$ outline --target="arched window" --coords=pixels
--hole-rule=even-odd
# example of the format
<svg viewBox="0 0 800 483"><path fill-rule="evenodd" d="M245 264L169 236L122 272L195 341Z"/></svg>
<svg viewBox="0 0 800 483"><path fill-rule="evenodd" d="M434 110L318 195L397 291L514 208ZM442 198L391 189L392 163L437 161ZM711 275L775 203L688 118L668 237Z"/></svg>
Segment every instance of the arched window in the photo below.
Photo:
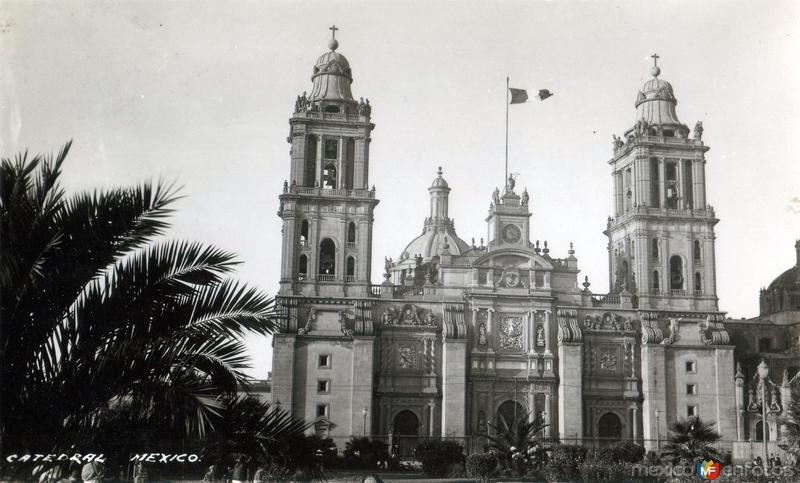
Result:
<svg viewBox="0 0 800 483"><path fill-rule="evenodd" d="M307 275L307 258L304 254L300 256L299 263L298 273L299 275L299 279L302 280L306 279Z"/></svg>
<svg viewBox="0 0 800 483"><path fill-rule="evenodd" d="M700 272L696 272L694 276L694 285L695 293L699 294L702 293L702 278Z"/></svg>
<svg viewBox="0 0 800 483"><path fill-rule="evenodd" d="M329 276L332 278L335 273L336 248L334 242L328 238L324 238L320 244L320 251L319 274L322 276Z"/></svg>
<svg viewBox="0 0 800 483"><path fill-rule="evenodd" d="M497 414L496 430L503 431L507 428L514 428L517 422L527 420L527 413L521 405L515 401L507 400L498 407Z"/></svg>
<svg viewBox="0 0 800 483"><path fill-rule="evenodd" d="M700 241L696 239L693 243L693 257L694 261L699 263L701 260L701 250Z"/></svg>
<svg viewBox="0 0 800 483"><path fill-rule="evenodd" d="M763 421L757 421L755 428L755 440L760 442L764 440L764 436ZM769 422L766 425L766 433L767 441L771 441L770 440Z"/></svg>
<svg viewBox="0 0 800 483"><path fill-rule="evenodd" d="M301 224L300 239L300 245L303 246L307 246L308 244L309 224L308 220L303 220Z"/></svg>
<svg viewBox="0 0 800 483"><path fill-rule="evenodd" d="M622 438L622 426L620 418L616 414L608 412L599 418L598 425L598 437L608 440L616 440Z"/></svg>
<svg viewBox="0 0 800 483"><path fill-rule="evenodd" d="M323 171L323 189L333 189L337 188L337 167L332 163L328 163L325 167Z"/></svg>
<svg viewBox="0 0 800 483"><path fill-rule="evenodd" d="M351 256L347 258L346 267L346 274L348 278L349 282L350 281L354 280L355 272L355 262L354 257Z"/></svg>
<svg viewBox="0 0 800 483"><path fill-rule="evenodd" d="M354 222L350 222L348 225L347 241L348 245L349 248L353 248L355 247L356 237L356 227Z"/></svg>
<svg viewBox="0 0 800 483"><path fill-rule="evenodd" d="M652 256L653 260L658 260L659 258L659 244L658 239L653 238L651 243L652 247L651 249L652 251Z"/></svg>
<svg viewBox="0 0 800 483"><path fill-rule="evenodd" d="M669 265L670 269L670 290L682 290L684 287L683 262L680 256L674 254L670 259Z"/></svg>
<svg viewBox="0 0 800 483"><path fill-rule="evenodd" d="M657 270L653 272L653 278L652 282L653 290L654 293L660 293L660 278L659 273Z"/></svg>

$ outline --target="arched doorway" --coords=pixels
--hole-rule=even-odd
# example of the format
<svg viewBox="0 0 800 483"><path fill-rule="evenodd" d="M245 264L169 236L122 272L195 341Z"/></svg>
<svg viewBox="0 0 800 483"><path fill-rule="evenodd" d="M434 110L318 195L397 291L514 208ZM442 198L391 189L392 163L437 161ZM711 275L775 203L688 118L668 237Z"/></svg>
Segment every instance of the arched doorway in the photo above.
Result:
<svg viewBox="0 0 800 483"><path fill-rule="evenodd" d="M518 403L514 401L509 400L504 402L498 407L495 428L495 432L501 432L506 430L506 428L513 428L516 422L527 419L527 413L523 407Z"/></svg>
<svg viewBox="0 0 800 483"><path fill-rule="evenodd" d="M607 413L600 417L598 424L598 435L601 439L601 443L612 443L622 438L622 424L620 419L615 413Z"/></svg>
<svg viewBox="0 0 800 483"><path fill-rule="evenodd" d="M402 410L394 417L393 426L393 447L394 452L398 457L405 458L413 457L413 452L417 443L419 427L420 426L418 417L411 410Z"/></svg>

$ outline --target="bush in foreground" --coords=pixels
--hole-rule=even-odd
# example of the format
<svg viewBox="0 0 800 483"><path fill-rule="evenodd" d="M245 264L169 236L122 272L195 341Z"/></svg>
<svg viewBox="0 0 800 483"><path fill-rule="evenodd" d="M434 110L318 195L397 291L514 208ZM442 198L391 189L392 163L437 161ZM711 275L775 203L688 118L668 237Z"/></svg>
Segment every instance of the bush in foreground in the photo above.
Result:
<svg viewBox="0 0 800 483"><path fill-rule="evenodd" d="M453 465L459 465L459 470L465 459L462 445L456 441L448 440L444 440L428 439L418 444L415 450L415 457L422 465L424 475L432 477L443 477L447 476L454 471Z"/></svg>
<svg viewBox="0 0 800 483"><path fill-rule="evenodd" d="M497 467L498 463L497 455L493 452L489 452L487 453L476 453L471 455L466 458L466 469L467 475L479 482L487 482L494 473Z"/></svg>

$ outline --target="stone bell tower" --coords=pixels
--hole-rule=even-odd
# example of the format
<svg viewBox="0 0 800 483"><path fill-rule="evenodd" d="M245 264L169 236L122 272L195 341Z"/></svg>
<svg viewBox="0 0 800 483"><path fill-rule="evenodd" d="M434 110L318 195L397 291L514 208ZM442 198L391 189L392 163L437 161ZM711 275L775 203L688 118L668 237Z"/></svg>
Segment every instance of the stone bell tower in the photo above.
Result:
<svg viewBox="0 0 800 483"><path fill-rule="evenodd" d="M698 121L691 136L689 128L678 120L675 108L677 101L670 83L660 78L661 70L657 65L658 56L653 54L654 64L651 70L652 78L647 80L637 95L635 125L613 141L614 155L610 161L614 196L614 217L609 219L605 233L609 239L609 285L612 292L633 294L640 308L711 311L718 311L715 276L714 227L718 220L706 199L705 168L705 154L709 147L702 142L703 126Z"/></svg>
<svg viewBox="0 0 800 483"><path fill-rule="evenodd" d="M314 65L312 77L313 85L310 95L305 92L297 98L293 115L290 119L291 166L289 179L284 184L278 215L283 219L280 295L327 296L365 296L371 282L373 211L378 202L374 188L369 187L369 146L372 129L370 101L355 100L351 92L352 72L347 59L337 51L336 29L334 25L328 51L319 58Z"/></svg>

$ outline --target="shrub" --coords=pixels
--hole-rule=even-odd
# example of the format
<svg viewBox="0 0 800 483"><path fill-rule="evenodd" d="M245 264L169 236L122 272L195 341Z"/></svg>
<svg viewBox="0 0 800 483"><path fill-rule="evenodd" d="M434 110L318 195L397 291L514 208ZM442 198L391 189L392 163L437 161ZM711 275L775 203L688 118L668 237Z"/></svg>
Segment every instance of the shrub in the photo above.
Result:
<svg viewBox="0 0 800 483"><path fill-rule="evenodd" d="M453 471L454 464L462 465L464 461L463 447L460 443L450 440L427 439L418 444L415 450L415 457L422 465L423 473L428 476L435 477L442 477L446 476Z"/></svg>
<svg viewBox="0 0 800 483"><path fill-rule="evenodd" d="M630 441L626 441L618 443L612 447L614 461L623 462L636 463L642 461L645 454L645 448Z"/></svg>
<svg viewBox="0 0 800 483"><path fill-rule="evenodd" d="M345 467L353 469L371 469L376 468L379 461L389 460L388 445L380 441L373 441L365 437L361 438L354 438L347 442L344 454L344 463Z"/></svg>
<svg viewBox="0 0 800 483"><path fill-rule="evenodd" d="M581 463L579 468L580 472L580 477L585 481L621 481L631 478L631 463L623 463L606 460L596 459L587 459Z"/></svg>
<svg viewBox="0 0 800 483"><path fill-rule="evenodd" d="M545 473L548 480L574 480L580 478L581 474L580 466L586 458L589 449L576 445L555 445L552 450L551 455L545 467Z"/></svg>
<svg viewBox="0 0 800 483"><path fill-rule="evenodd" d="M498 461L496 454L492 452L487 453L476 453L471 455L466 458L466 470L468 475L479 482L484 482L488 481L495 471L497 467Z"/></svg>

